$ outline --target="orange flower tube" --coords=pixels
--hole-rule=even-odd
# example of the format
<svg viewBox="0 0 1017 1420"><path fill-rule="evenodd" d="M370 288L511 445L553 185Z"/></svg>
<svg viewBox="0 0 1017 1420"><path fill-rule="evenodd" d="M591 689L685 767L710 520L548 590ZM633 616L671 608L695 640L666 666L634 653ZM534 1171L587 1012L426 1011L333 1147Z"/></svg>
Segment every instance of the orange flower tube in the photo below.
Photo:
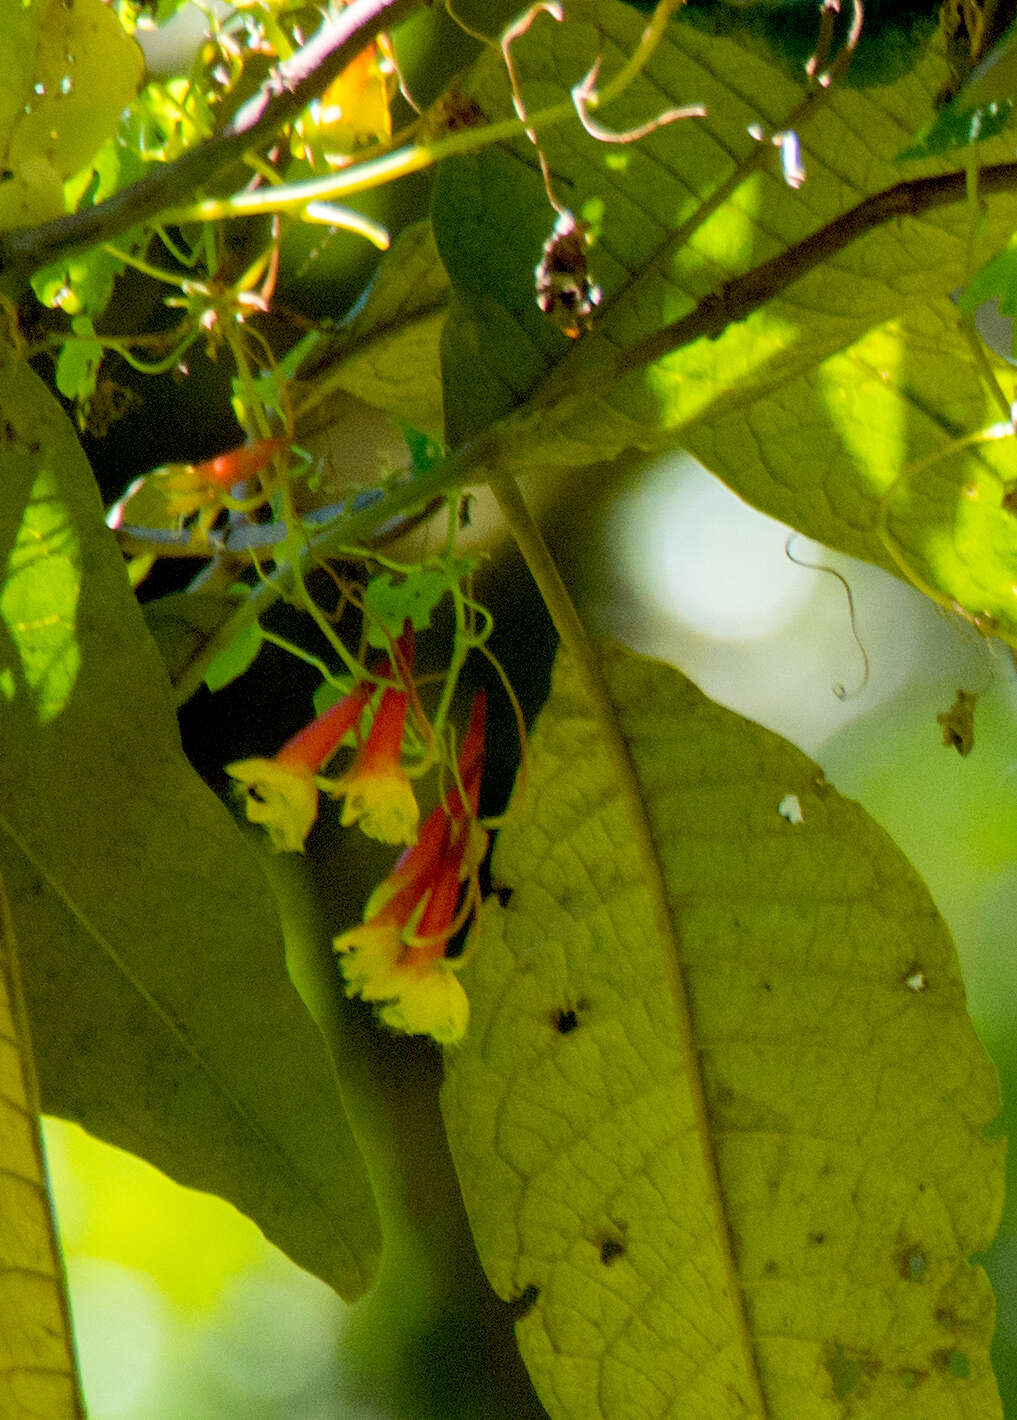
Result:
<svg viewBox="0 0 1017 1420"><path fill-rule="evenodd" d="M246 809L248 820L265 826L275 851L302 851L308 834L317 816L319 791L314 777L338 749L343 739L358 723L374 690L373 682L364 681L347 696L289 739L273 758L252 758L228 764L225 771L246 788Z"/></svg>

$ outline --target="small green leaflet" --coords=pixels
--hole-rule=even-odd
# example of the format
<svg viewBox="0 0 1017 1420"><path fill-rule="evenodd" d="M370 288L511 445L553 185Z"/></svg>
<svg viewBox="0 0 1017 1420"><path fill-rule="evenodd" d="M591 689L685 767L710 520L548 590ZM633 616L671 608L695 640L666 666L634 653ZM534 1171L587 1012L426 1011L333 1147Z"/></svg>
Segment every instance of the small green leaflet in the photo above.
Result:
<svg viewBox="0 0 1017 1420"><path fill-rule="evenodd" d="M232 642L214 657L205 674L204 680L207 687L213 693L222 689L246 672L256 657L262 645L261 627L256 621L246 626Z"/></svg>
<svg viewBox="0 0 1017 1420"><path fill-rule="evenodd" d="M987 301L997 301L1000 315L1010 317L1017 316L1017 241L1011 240L1002 250L979 269L959 298L960 309L966 313L972 313ZM1017 335L1015 335L1011 353L1017 356Z"/></svg>
<svg viewBox="0 0 1017 1420"><path fill-rule="evenodd" d="M422 568L398 579L396 574L384 572L369 583L364 600L369 644L387 650L391 639L400 635L407 619L417 633L429 627L432 612L448 588L448 578L443 571L431 568Z"/></svg>
<svg viewBox="0 0 1017 1420"><path fill-rule="evenodd" d="M916 137L915 141L898 155L898 161L907 161L936 156L996 137L1002 132L1010 118L1013 107L1012 99L990 100L984 104L958 106L955 100L942 109L930 127Z"/></svg>

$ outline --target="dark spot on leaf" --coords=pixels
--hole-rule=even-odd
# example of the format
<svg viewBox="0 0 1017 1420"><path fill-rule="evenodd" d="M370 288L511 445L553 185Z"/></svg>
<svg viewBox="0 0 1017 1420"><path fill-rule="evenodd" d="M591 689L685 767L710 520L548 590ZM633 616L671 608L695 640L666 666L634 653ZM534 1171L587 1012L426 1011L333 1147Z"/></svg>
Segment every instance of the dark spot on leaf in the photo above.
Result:
<svg viewBox="0 0 1017 1420"><path fill-rule="evenodd" d="M605 1230L597 1240L601 1263L606 1266L610 1266L619 1258L625 1255L627 1248L627 1237L628 1225L624 1222L614 1222L610 1230Z"/></svg>
<svg viewBox="0 0 1017 1420"><path fill-rule="evenodd" d="M453 133L481 125L486 121L486 114L475 99L464 94L453 83L435 106L433 117L435 129L434 138L440 137L442 132Z"/></svg>
<svg viewBox="0 0 1017 1420"><path fill-rule="evenodd" d="M965 1352L955 1349L937 1351L933 1356L933 1362L941 1369L945 1371L954 1378L966 1380L970 1378L971 1370L970 1360Z"/></svg>
<svg viewBox="0 0 1017 1420"><path fill-rule="evenodd" d="M81 1059L91 1054L98 1042L99 1032L95 1026L83 1026L76 1029L72 1035L75 1059Z"/></svg>
<svg viewBox="0 0 1017 1420"><path fill-rule="evenodd" d="M928 1260L920 1247L910 1246L902 1249L896 1256L897 1268L901 1276L908 1281L919 1281L924 1277Z"/></svg>
<svg viewBox="0 0 1017 1420"><path fill-rule="evenodd" d="M773 988L771 983L767 981L762 981L761 986L762 990L766 992L772 992Z"/></svg>
<svg viewBox="0 0 1017 1420"><path fill-rule="evenodd" d="M600 1259L603 1265L610 1265L620 1257L625 1256L626 1246L619 1238L606 1237L601 1240L600 1247Z"/></svg>
<svg viewBox="0 0 1017 1420"><path fill-rule="evenodd" d="M838 1346L825 1362L831 1381L835 1398L839 1402L843 1401L857 1388L862 1377L862 1364L857 1358L848 1356L842 1348Z"/></svg>
<svg viewBox="0 0 1017 1420"><path fill-rule="evenodd" d="M579 1018L577 1013L573 1008L556 1010L552 1016L552 1021L556 1030L563 1035L569 1034L579 1026Z"/></svg>
<svg viewBox="0 0 1017 1420"><path fill-rule="evenodd" d="M813 1244L820 1245L826 1241L826 1236L825 1232L819 1231L815 1231L808 1234L808 1241Z"/></svg>
<svg viewBox="0 0 1017 1420"><path fill-rule="evenodd" d="M773 1277L779 1275L779 1266L775 1259L768 1259L764 1265L763 1272L764 1276Z"/></svg>
<svg viewBox="0 0 1017 1420"><path fill-rule="evenodd" d="M533 1284L528 1284L519 1296L510 1300L508 1306L511 1318L517 1322L526 1317L536 1304L540 1294L540 1289Z"/></svg>
<svg viewBox="0 0 1017 1420"><path fill-rule="evenodd" d="M945 746L955 748L961 757L966 757L974 746L974 715L978 694L959 689L955 699L949 710L936 716L937 720L942 728L942 741Z"/></svg>
<svg viewBox="0 0 1017 1420"><path fill-rule="evenodd" d="M506 886L498 886L493 890L500 906L506 907L513 896L514 889Z"/></svg>

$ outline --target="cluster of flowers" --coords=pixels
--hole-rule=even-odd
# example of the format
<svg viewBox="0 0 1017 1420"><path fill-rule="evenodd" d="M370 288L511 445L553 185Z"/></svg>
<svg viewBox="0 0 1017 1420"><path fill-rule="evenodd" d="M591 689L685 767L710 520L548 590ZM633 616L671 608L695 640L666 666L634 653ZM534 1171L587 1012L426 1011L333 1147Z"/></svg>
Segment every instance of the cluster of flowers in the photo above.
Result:
<svg viewBox="0 0 1017 1420"><path fill-rule="evenodd" d="M469 725L459 754L457 780L420 828L418 804L400 758L411 693L391 685L382 688L368 733L361 739L349 770L338 779L322 778L321 771L350 735L358 733L379 687L367 679L288 741L273 758L250 758L227 765L227 772L245 786L248 818L266 827L276 850L301 851L317 815L320 790L344 800L342 825L357 823L368 835L390 844L409 845L387 878L377 887L366 905L362 922L334 940L348 993L378 1004L381 1021L408 1034L428 1034L444 1044L461 1040L469 1019L468 999L454 971L461 961L446 956L450 940L466 924L480 902L477 875L488 837L477 821L484 748L486 702L482 692L474 697ZM395 644L392 660L372 671L408 687L413 655L412 634L408 632Z"/></svg>

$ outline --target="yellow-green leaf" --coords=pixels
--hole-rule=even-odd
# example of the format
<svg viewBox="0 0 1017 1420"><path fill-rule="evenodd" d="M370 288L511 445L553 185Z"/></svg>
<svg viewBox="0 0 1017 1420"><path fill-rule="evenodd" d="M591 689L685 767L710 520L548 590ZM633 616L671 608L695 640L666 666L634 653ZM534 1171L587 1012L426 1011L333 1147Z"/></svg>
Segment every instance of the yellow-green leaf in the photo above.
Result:
<svg viewBox="0 0 1017 1420"><path fill-rule="evenodd" d="M167 674L127 582L121 553L103 518L98 491L70 421L27 363L0 352L0 865L16 924L43 1106L157 1165L182 1183L218 1193L250 1216L277 1245L348 1298L365 1289L377 1264L381 1233L368 1174L346 1119L337 1078L319 1032L289 979L277 907L249 843L183 755Z"/></svg>
<svg viewBox="0 0 1017 1420"><path fill-rule="evenodd" d="M465 1044L450 1056L443 1110L480 1256L498 1294L518 1301L518 1342L552 1420L1001 1420L1001 1407L987 1355L995 1308L987 1277L968 1258L991 1239L1001 1211L1003 1148L982 1134L999 1109L998 1079L968 1020L955 948L923 884L884 832L827 783L815 763L776 736L711 703L676 671L616 649L605 653L604 671L649 823L649 854L639 848L638 814L569 663L562 662L530 743L529 767L496 846L492 874L500 892L485 904L475 964L465 970L474 1015Z"/></svg>
<svg viewBox="0 0 1017 1420"><path fill-rule="evenodd" d="M144 73L140 47L126 35L114 11L100 0L48 0L0 0L0 57L11 62L3 67L6 101L0 101L0 156L7 176L0 186L0 229L41 221L64 212L63 182L84 166L104 141L115 133L121 111L134 99Z"/></svg>
<svg viewBox="0 0 1017 1420"><path fill-rule="evenodd" d="M0 880L0 1161L0 1365L0 1414L7 1420L84 1420L76 1370L61 1257L55 1233L46 1180L38 1118L39 1105L30 1038L11 917L4 888Z"/></svg>
<svg viewBox="0 0 1017 1420"><path fill-rule="evenodd" d="M509 415L484 448L520 471L595 463L630 448L681 443L743 496L813 537L911 576L935 596L1016 636L1017 520L1002 502L1017 473L1012 446L952 453L953 441L999 422L1017 392L1012 369L990 356L980 366L958 331L950 295L1017 225L1017 194L1000 191L969 208L959 173L952 203L875 225L798 275L786 255L866 200L903 182L958 169L957 155L900 165L896 158L928 116L949 73L940 39L893 83L862 90L839 83L802 114L803 86L744 33L706 34L680 18L670 25L639 78L597 112L597 122L617 132L647 122L672 106L702 103L708 111L621 146L595 141L568 112L569 92L599 55L605 89L638 45L646 17L617 0L588 0L569 6L563 24L540 14L511 50L525 104L534 121L559 202L595 222L598 237L588 254L590 276L604 291L589 333L569 343L536 308L531 272L554 219L527 139L447 163L436 187L433 225L456 292L443 342L446 407L454 442L491 429L498 415ZM475 68L466 89L490 118L513 111L501 55L490 53ZM675 348L643 345L712 299L716 325ZM792 126L801 141L806 180L793 188L784 181L778 149L768 139ZM775 261L756 291L757 309L726 307L731 282ZM1012 162L1012 145L999 138L978 148L981 163ZM1001 388L994 394L984 378L990 366Z"/></svg>
<svg viewBox="0 0 1017 1420"><path fill-rule="evenodd" d="M328 411L328 396L338 388L380 409L396 412L400 418L419 430L436 433L442 429L442 388L438 352L449 292L448 276L437 253L430 224L420 221L403 230L385 256L361 309L340 332L317 345L300 370L301 379L309 382L306 398L300 402L303 433L313 432ZM311 416L311 408L322 412Z"/></svg>
<svg viewBox="0 0 1017 1420"><path fill-rule="evenodd" d="M942 297L870 332L847 350L756 399L718 410L688 433L687 447L753 503L854 555L899 571L942 605L963 610L985 630L1001 629L1012 636L1017 625L1017 517L1003 500L1017 475L1013 437L1002 420L1002 412L974 363L953 302ZM1006 363L986 352L985 361L1007 389L1014 381ZM967 434L992 436L966 441Z"/></svg>

